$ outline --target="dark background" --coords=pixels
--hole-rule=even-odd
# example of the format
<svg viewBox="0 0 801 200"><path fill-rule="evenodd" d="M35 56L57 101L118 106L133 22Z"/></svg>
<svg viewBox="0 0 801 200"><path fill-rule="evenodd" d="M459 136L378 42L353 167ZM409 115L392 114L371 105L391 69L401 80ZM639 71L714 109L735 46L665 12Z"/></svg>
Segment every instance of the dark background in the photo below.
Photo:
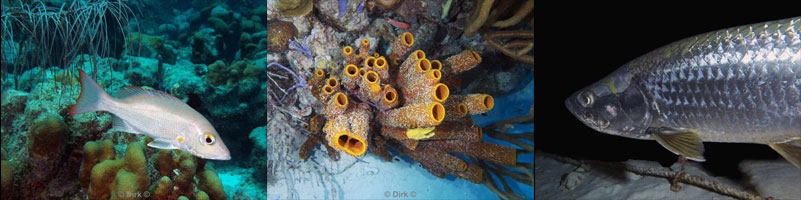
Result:
<svg viewBox="0 0 801 200"><path fill-rule="evenodd" d="M565 2L560 3L539 1L535 6L535 114L535 148L541 151L576 158L596 160L621 161L630 159L659 161L664 167L676 162L677 156L665 149L655 141L639 140L609 135L597 132L584 125L567 111L563 102L570 94L602 78L627 62L654 49L678 40L698 34L730 27L787 18L801 15L801 11L791 9L797 6L751 2L740 8L725 8L718 5L699 6L694 4L671 3L670 5L624 4ZM707 161L702 164L714 174L738 179L742 176L737 170L738 163L744 159L779 159L779 155L766 145L730 143L705 143L705 157Z"/></svg>

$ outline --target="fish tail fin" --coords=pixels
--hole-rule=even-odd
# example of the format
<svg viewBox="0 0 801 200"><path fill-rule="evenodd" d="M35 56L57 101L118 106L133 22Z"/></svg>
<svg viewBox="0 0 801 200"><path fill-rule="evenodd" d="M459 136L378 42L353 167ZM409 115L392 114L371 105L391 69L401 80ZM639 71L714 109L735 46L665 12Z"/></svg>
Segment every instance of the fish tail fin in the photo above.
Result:
<svg viewBox="0 0 801 200"><path fill-rule="evenodd" d="M101 110L105 110L102 106L101 102L107 101L113 98L107 94L92 78L81 69L79 69L81 89L81 92L78 99L77 98L76 104L71 107L69 113L73 115L89 112L97 111Z"/></svg>
<svg viewBox="0 0 801 200"><path fill-rule="evenodd" d="M788 161L801 170L801 139L795 139L786 142L769 144L769 146L779 153L783 157Z"/></svg>

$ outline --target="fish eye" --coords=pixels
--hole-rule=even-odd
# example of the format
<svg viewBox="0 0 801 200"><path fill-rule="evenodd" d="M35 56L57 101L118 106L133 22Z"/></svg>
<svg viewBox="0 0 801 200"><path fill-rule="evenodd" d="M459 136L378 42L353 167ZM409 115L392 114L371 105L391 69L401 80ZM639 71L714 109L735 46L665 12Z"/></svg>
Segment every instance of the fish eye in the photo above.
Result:
<svg viewBox="0 0 801 200"><path fill-rule="evenodd" d="M211 145L215 143L215 137L214 135L210 133L206 133L202 139L204 144Z"/></svg>
<svg viewBox="0 0 801 200"><path fill-rule="evenodd" d="M583 92L579 95L578 95L577 99L584 107L588 107L593 104L594 100L594 99L593 95L588 92Z"/></svg>

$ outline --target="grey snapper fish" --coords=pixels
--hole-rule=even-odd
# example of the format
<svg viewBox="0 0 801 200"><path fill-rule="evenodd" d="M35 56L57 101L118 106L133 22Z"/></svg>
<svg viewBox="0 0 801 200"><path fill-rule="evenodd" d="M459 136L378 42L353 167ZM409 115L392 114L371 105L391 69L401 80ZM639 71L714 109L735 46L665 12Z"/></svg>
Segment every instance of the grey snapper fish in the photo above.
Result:
<svg viewBox="0 0 801 200"><path fill-rule="evenodd" d="M120 89L117 93L117 98L112 97L108 94L87 74L83 70L79 69L80 74L81 92L76 104L69 109L71 115L97 111L106 111L112 114L112 125L115 130L125 132L137 134L143 134L154 139L148 146L160 149L180 149L201 158L220 160L230 160L230 153L218 133L206 118L179 99L165 93L152 90L148 90L137 87L129 87Z"/></svg>
<svg viewBox="0 0 801 200"><path fill-rule="evenodd" d="M780 20L741 26L702 34L674 42L634 59L599 81L572 94L565 102L569 111L586 125L599 132L631 138L656 141L671 152L695 161L705 161L703 142L750 143L767 144L795 166L801 169L801 17Z"/></svg>

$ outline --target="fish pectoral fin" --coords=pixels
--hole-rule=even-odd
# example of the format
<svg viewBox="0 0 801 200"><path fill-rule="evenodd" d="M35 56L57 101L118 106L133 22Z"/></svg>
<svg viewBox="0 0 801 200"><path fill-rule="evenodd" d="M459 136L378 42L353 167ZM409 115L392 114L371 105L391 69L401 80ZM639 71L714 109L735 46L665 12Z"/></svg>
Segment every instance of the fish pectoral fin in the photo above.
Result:
<svg viewBox="0 0 801 200"><path fill-rule="evenodd" d="M702 162L706 160L703 156L704 150L703 142L696 132L680 130L669 128L661 128L652 131L652 134L658 143L670 151L674 153L692 160Z"/></svg>
<svg viewBox="0 0 801 200"><path fill-rule="evenodd" d="M111 119L112 123L112 128L116 131L131 133L136 134L142 134L125 121L120 118L116 116L112 115Z"/></svg>
<svg viewBox="0 0 801 200"><path fill-rule="evenodd" d="M797 138L795 139L789 140L785 142L768 144L769 146L779 153L783 157L788 161L801 170L801 138Z"/></svg>
<svg viewBox="0 0 801 200"><path fill-rule="evenodd" d="M178 149L178 147L168 142L159 140L155 140L147 144L147 146L159 149L168 149L166 150L173 149Z"/></svg>

